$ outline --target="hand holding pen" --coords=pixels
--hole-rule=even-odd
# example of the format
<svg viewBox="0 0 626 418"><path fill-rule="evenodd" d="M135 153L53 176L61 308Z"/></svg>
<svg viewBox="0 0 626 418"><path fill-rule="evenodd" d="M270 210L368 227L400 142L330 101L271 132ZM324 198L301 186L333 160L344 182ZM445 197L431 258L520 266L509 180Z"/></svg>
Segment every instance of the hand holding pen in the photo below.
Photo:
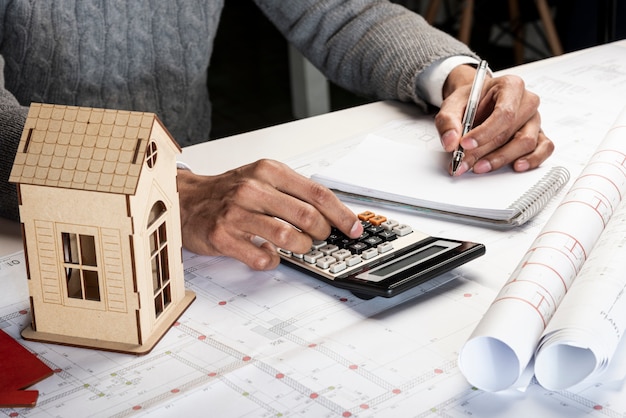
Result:
<svg viewBox="0 0 626 418"><path fill-rule="evenodd" d="M487 62L483 59L479 65L476 72L470 92L467 105L464 114L462 123L463 125L462 136L468 133L472 128L479 103L483 85L487 71ZM455 175L464 157L464 149L460 144L455 152L454 150L452 161L452 175Z"/></svg>
<svg viewBox="0 0 626 418"><path fill-rule="evenodd" d="M463 153L455 176L459 176L470 170L475 174L482 174L492 172L509 165L516 172L531 170L542 164L554 152L554 144L542 129L539 110L540 100L539 96L528 90L522 78L513 74L495 75L491 77L487 73L482 90L478 97L481 105L475 104L477 110L475 116L477 121L468 134L463 125L464 115L473 105L468 105L468 87L478 75L476 68L463 63L453 68L443 84L443 101L434 119L436 128L444 150L452 155L461 143ZM448 164L450 174L452 171L452 164Z"/></svg>

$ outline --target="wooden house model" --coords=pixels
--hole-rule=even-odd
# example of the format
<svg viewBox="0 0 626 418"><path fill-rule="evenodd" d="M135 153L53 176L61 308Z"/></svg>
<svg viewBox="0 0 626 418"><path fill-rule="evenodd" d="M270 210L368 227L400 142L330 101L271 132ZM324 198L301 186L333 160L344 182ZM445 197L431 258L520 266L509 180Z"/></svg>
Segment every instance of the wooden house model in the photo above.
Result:
<svg viewBox="0 0 626 418"><path fill-rule="evenodd" d="M194 299L194 293L184 288L179 200L176 179L176 157L181 151L155 114L147 113L32 103L9 180L17 184L20 215L25 251L32 318L31 325L21 332L25 339L140 354L149 352Z"/></svg>

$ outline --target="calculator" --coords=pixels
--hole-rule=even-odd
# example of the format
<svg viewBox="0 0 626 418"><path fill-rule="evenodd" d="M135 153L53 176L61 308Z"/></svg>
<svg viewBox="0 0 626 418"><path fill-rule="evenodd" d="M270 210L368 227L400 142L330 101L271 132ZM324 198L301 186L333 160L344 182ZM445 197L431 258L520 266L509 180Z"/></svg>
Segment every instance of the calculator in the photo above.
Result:
<svg viewBox="0 0 626 418"><path fill-rule="evenodd" d="M484 244L430 236L414 229L410 226L370 211L357 214L364 227L364 233L358 239L351 239L334 227L327 239L314 241L309 252L300 254L281 249L278 250L282 263L295 268L340 288L347 289L360 299L370 299L377 296L390 298L484 254L486 250Z"/></svg>

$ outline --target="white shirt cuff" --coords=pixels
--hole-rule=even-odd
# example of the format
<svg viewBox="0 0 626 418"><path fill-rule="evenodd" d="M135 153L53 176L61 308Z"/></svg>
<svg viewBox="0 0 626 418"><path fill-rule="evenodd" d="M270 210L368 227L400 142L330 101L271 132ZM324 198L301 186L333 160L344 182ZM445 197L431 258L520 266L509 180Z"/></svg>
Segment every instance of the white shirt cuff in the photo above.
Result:
<svg viewBox="0 0 626 418"><path fill-rule="evenodd" d="M453 69L460 65L467 64L478 65L479 61L473 57L467 56L453 56L436 61L424 70L419 76L417 80L417 86L418 94L427 102L435 106L440 107L443 101L443 86L448 76Z"/></svg>

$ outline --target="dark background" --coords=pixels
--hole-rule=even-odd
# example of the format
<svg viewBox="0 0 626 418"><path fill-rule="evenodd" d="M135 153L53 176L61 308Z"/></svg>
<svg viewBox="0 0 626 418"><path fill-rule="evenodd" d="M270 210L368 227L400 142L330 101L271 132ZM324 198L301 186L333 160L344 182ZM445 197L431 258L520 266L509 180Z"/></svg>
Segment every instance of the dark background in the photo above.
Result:
<svg viewBox="0 0 626 418"><path fill-rule="evenodd" d="M290 121L294 119L291 108L287 42L251 1L239 0L226 0L216 39L209 75L209 86L213 108L213 125L211 137L218 138ZM626 37L626 1L614 0L551 0L551 4L560 40L566 53ZM507 0L476 0L470 47L489 62L492 69L497 70L515 65L511 43ZM551 55L543 38L534 3L530 0L519 0L522 19L527 31L534 31L538 36L525 38L526 62L547 57ZM457 0L442 0L436 26L456 36L459 13ZM331 110L337 110L369 102L370 100L350 93L330 83ZM420 12L428 1L422 0L395 1Z"/></svg>

